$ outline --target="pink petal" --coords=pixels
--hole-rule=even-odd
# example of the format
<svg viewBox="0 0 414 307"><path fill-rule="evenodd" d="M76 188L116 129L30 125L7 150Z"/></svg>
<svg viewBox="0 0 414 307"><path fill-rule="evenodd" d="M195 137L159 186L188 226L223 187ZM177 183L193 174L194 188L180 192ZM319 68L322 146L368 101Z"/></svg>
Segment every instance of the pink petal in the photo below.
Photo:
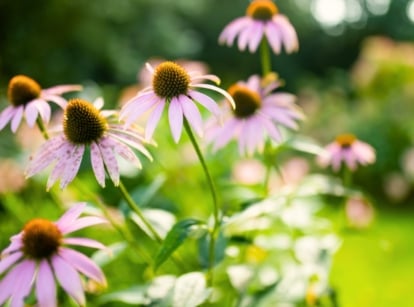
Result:
<svg viewBox="0 0 414 307"><path fill-rule="evenodd" d="M343 151L343 155L345 163L346 163L350 170L354 171L357 167L357 163L356 158L352 149L348 148L344 150Z"/></svg>
<svg viewBox="0 0 414 307"><path fill-rule="evenodd" d="M214 145L213 150L215 151L223 147L228 143L229 143L232 138L237 135L242 124L242 122L236 119L231 119L223 125L214 142Z"/></svg>
<svg viewBox="0 0 414 307"><path fill-rule="evenodd" d="M108 222L104 219L99 217L89 216L87 217L83 217L78 219L65 227L60 227L62 234L67 234L83 228L99 224L107 223Z"/></svg>
<svg viewBox="0 0 414 307"><path fill-rule="evenodd" d="M141 141L137 138L134 139L130 137L127 130L123 131L128 133L124 134L118 133L115 133L111 130L109 134L111 140L115 142L117 143L115 144L123 143L135 149L136 149L146 156L151 162L153 159L149 151L142 145ZM115 150L116 149L117 151L117 147L119 145L116 145Z"/></svg>
<svg viewBox="0 0 414 307"><path fill-rule="evenodd" d="M98 282L103 285L106 285L106 280L104 275L102 271L94 262L84 255L76 251L70 249L62 248L59 254L66 262L70 263L75 269L83 274L88 277Z"/></svg>
<svg viewBox="0 0 414 307"><path fill-rule="evenodd" d="M270 137L275 141L279 143L282 142L282 136L279 130L275 124L271 121L266 118L262 118L262 123Z"/></svg>
<svg viewBox="0 0 414 307"><path fill-rule="evenodd" d="M72 154L68 159L68 163L66 163L64 172L61 179L60 186L61 189L65 188L74 178L78 172L82 159L84 153L85 147L84 145L77 145L72 153Z"/></svg>
<svg viewBox="0 0 414 307"><path fill-rule="evenodd" d="M87 238L82 238L70 237L68 238L64 238L63 241L64 244L71 245L83 246L92 248L101 249L106 249L105 245L95 240Z"/></svg>
<svg viewBox="0 0 414 307"><path fill-rule="evenodd" d="M6 107L0 115L0 130L2 130L7 124L10 121L14 114L16 109L14 106L10 105L11 106Z"/></svg>
<svg viewBox="0 0 414 307"><path fill-rule="evenodd" d="M279 54L281 52L282 42L282 36L279 29L274 23L270 22L269 21L266 25L265 30L265 34L268 41L272 49L272 50L275 54Z"/></svg>
<svg viewBox="0 0 414 307"><path fill-rule="evenodd" d="M59 220L55 223L56 225L59 229L61 231L66 228L70 226L81 214L85 208L86 207L86 203L77 203L77 204L73 206L62 215Z"/></svg>
<svg viewBox="0 0 414 307"><path fill-rule="evenodd" d="M99 143L98 145L105 165L109 175L115 186L119 185L120 176L119 172L118 163L116 159L115 155L113 151L114 150L109 138L108 137L104 137Z"/></svg>
<svg viewBox="0 0 414 307"><path fill-rule="evenodd" d="M179 101L185 117L198 135L201 136L203 132L203 125L201 115L199 111L192 100L186 96L182 95L178 97Z"/></svg>
<svg viewBox="0 0 414 307"><path fill-rule="evenodd" d="M216 116L218 116L221 114L221 110L217 103L211 98L208 96L202 93L195 91L189 91L189 96L198 103L205 107L209 111Z"/></svg>
<svg viewBox="0 0 414 307"><path fill-rule="evenodd" d="M158 96L153 92L148 92L131 99L129 102L127 102L120 112L120 119L125 120L125 124L128 128L134 121L157 104L160 100Z"/></svg>
<svg viewBox="0 0 414 307"><path fill-rule="evenodd" d="M39 306L46 307L57 307L56 292L56 286L54 276L51 268L47 260L42 260L39 265L36 282L36 295Z"/></svg>
<svg viewBox="0 0 414 307"><path fill-rule="evenodd" d="M84 306L86 302L79 274L76 271L71 265L59 256L55 255L51 259L53 270L57 279L59 283L62 287L79 305Z"/></svg>
<svg viewBox="0 0 414 307"><path fill-rule="evenodd" d="M67 100L60 96L48 94L45 94L40 97L46 101L51 101L58 105L59 106L63 109L65 108L67 104Z"/></svg>
<svg viewBox="0 0 414 307"><path fill-rule="evenodd" d="M41 117L44 122L47 123L50 121L51 113L51 108L49 104L44 100L37 100L37 101L35 105L38 110Z"/></svg>
<svg viewBox="0 0 414 307"><path fill-rule="evenodd" d="M6 271L14 264L19 260L20 260L23 255L23 253L19 251L8 255L0 260L0 275L4 273Z"/></svg>
<svg viewBox="0 0 414 307"><path fill-rule="evenodd" d="M16 108L15 112L11 121L11 128L12 132L16 132L17 129L21 122L23 115L24 111L24 107L22 106L20 106Z"/></svg>
<svg viewBox="0 0 414 307"><path fill-rule="evenodd" d="M34 279L36 266L35 262L31 260L26 260L18 264L20 270L15 274L17 275L15 279L14 283L11 284L13 288L11 296L11 307L24 307L24 300L30 293ZM16 265L16 272L18 267Z"/></svg>
<svg viewBox="0 0 414 307"><path fill-rule="evenodd" d="M219 87L208 84L195 84L197 85L193 85L193 87L203 88L207 89L212 90L221 94L229 101L233 109L235 109L235 103L231 95L227 92L220 88Z"/></svg>
<svg viewBox="0 0 414 307"><path fill-rule="evenodd" d="M172 98L170 103L168 115L169 115L169 122L171 131L173 135L173 139L177 144L179 140L182 132L183 122L183 113L180 102L179 101L175 96L174 98Z"/></svg>
<svg viewBox="0 0 414 307"><path fill-rule="evenodd" d="M245 28L241 31L238 40L238 49L242 51L244 51L246 48L249 42L249 41L254 33L253 30L254 32L255 27L254 27L257 22L258 21L252 21L250 25Z"/></svg>
<svg viewBox="0 0 414 307"><path fill-rule="evenodd" d="M248 46L249 48L250 53L255 53L262 39L264 30L264 27L262 23L255 23L253 28L252 31Z"/></svg>
<svg viewBox="0 0 414 307"><path fill-rule="evenodd" d="M90 151L92 168L96 178L99 184L103 187L105 187L105 172L103 159L98 145L94 142L91 143Z"/></svg>
<svg viewBox="0 0 414 307"><path fill-rule="evenodd" d="M247 17L239 17L227 25L222 32L219 37L219 41L221 44L225 43L229 46L233 45L234 40L239 33L246 27L251 23L251 18Z"/></svg>
<svg viewBox="0 0 414 307"><path fill-rule="evenodd" d="M279 14L273 17L273 22L277 25L280 30L285 47L286 52L290 53L298 50L299 49L299 45L297 36L296 32L294 28L289 21L284 15Z"/></svg>
<svg viewBox="0 0 414 307"><path fill-rule="evenodd" d="M18 234L11 237L11 244L1 252L0 259L4 257L6 257L11 254L18 251L22 246L22 242L21 240L22 236L22 232Z"/></svg>
<svg viewBox="0 0 414 307"><path fill-rule="evenodd" d="M47 94L60 95L69 92L76 91L80 91L84 88L80 85L60 85L52 87L42 90L42 94Z"/></svg>
<svg viewBox="0 0 414 307"><path fill-rule="evenodd" d="M36 107L36 101L38 100L34 100L25 106L25 116L27 123L29 127L33 127L35 123L38 116L38 110Z"/></svg>
<svg viewBox="0 0 414 307"><path fill-rule="evenodd" d="M134 165L136 167L141 170L142 166L142 165L140 161L132 150L126 145L119 141L114 140L110 140L114 143L114 149L116 153L117 154Z"/></svg>
<svg viewBox="0 0 414 307"><path fill-rule="evenodd" d="M160 119L165 106L165 101L160 101L152 112L148 119L145 131L145 139L149 141L152 137L156 127Z"/></svg>

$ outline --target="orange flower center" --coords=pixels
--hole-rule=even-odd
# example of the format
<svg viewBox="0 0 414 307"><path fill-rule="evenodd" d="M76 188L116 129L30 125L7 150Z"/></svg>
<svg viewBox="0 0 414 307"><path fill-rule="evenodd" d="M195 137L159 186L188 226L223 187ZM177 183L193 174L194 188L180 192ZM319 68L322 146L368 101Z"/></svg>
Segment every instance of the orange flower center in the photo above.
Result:
<svg viewBox="0 0 414 307"><path fill-rule="evenodd" d="M47 220L43 219L34 219L26 224L23 230L23 235L22 239L23 245L23 251L25 255L31 258L38 260L51 257L55 253L56 253L59 247L62 243L62 234L55 224Z"/></svg>
<svg viewBox="0 0 414 307"><path fill-rule="evenodd" d="M29 102L39 97L41 92L41 88L39 84L35 81L27 76L22 75L18 75L14 77L9 81L8 90L8 98L12 105L16 106L25 105Z"/></svg>
<svg viewBox="0 0 414 307"><path fill-rule="evenodd" d="M63 125L64 133L68 140L74 144L89 144L100 139L103 136L107 129L107 121L100 113L98 109L94 107L94 105L87 101L82 99L70 99L66 107L64 113Z"/></svg>
<svg viewBox="0 0 414 307"><path fill-rule="evenodd" d="M265 21L273 19L271 18L278 13L278 9L276 5L270 0L255 0L251 2L246 11L246 15L252 17L253 19Z"/></svg>
<svg viewBox="0 0 414 307"><path fill-rule="evenodd" d="M335 140L342 148L347 148L349 147L355 142L356 138L353 134L340 134L342 135L338 135Z"/></svg>
<svg viewBox="0 0 414 307"><path fill-rule="evenodd" d="M173 62L168 61L162 63L158 65L154 73L152 83L154 92L161 98L171 98L176 97L180 95L187 94L189 87L190 81L190 77L186 70L179 65Z"/></svg>
<svg viewBox="0 0 414 307"><path fill-rule="evenodd" d="M236 107L233 111L236 117L241 118L245 118L249 117L255 113L257 109L261 108L261 100L259 94L251 90L245 86L237 84L233 84L228 90L228 93L232 96L235 102Z"/></svg>

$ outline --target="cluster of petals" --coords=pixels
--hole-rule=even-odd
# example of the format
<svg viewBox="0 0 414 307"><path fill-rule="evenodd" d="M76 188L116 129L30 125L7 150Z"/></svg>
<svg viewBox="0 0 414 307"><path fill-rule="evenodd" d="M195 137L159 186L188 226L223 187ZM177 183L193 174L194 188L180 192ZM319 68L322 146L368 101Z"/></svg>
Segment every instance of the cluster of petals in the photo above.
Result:
<svg viewBox="0 0 414 307"><path fill-rule="evenodd" d="M375 162L376 158L375 152L374 148L370 145L364 142L357 139L352 139L352 142L345 144L341 143L338 139L327 145L325 149L324 153L318 156L318 162L321 166L326 167L330 165L334 171L339 171L343 162L351 171L356 171L358 164L363 165L371 164ZM353 137L352 135L349 136Z"/></svg>
<svg viewBox="0 0 414 307"><path fill-rule="evenodd" d="M237 45L239 50L243 51L247 48L251 53L255 53L261 41L265 38L269 44L272 50L276 54L280 54L283 45L287 53L291 53L297 51L299 48L298 38L294 28L286 16L277 12L269 20L255 19L249 15L237 18L229 23L222 31L219 37L219 43L231 46L233 45L237 37L238 37Z"/></svg>
<svg viewBox="0 0 414 307"><path fill-rule="evenodd" d="M60 85L40 90L40 96L30 101L25 104L16 106L11 104L4 109L0 114L0 131L9 123L11 123L11 128L12 132L16 132L23 118L25 118L27 123L32 128L39 116L43 121L45 123L49 123L51 116L51 107L48 102L52 102L63 108L66 106L67 100L60 95L69 92L82 90L82 86L78 85Z"/></svg>
<svg viewBox="0 0 414 307"><path fill-rule="evenodd" d="M68 247L65 245L74 245L100 249L106 248L100 242L87 238L65 237L69 234L83 228L107 222L103 218L91 216L80 217L85 207L85 203L79 203L71 208L54 223L63 237L61 244L52 256L40 260L27 257L23 251L23 243L24 230L11 238L11 244L1 252L0 269L0 305L4 307L5 301L10 301L10 307L25 307L25 299L34 290L38 305L42 307L53 307L58 306L56 294L56 287L58 283L80 306L85 306L85 296L80 273L102 285L106 286L106 280L102 271L93 261L83 254Z"/></svg>
<svg viewBox="0 0 414 307"><path fill-rule="evenodd" d="M117 112L110 110L104 110L99 113L108 120L108 128L104 135L99 139L88 144L74 144L67 138L63 131L44 143L35 155L31 159L26 172L26 176L30 177L40 172L51 164L55 164L47 182L47 190L60 178L60 188L65 188L74 178L79 170L86 147L90 147L91 164L96 178L99 184L103 187L105 186L105 168L108 173L110 178L115 186L119 185L120 179L120 173L117 156L120 156L138 168L142 167L141 162L132 149L136 149L151 160L151 155L144 146L145 140L140 131L133 126L126 129L121 123L111 121L111 119L117 119ZM99 111L103 106L103 100L99 97L93 104Z"/></svg>
<svg viewBox="0 0 414 307"><path fill-rule="evenodd" d="M161 97L157 95L152 86L146 87L124 105L120 113L120 118L125 121L126 128L129 126L141 116L149 112L149 114L145 130L145 137L147 140L151 139L165 108L168 107L168 113L169 123L173 138L177 144L180 139L185 118L198 135L203 135L203 123L201 114L196 105L196 103L200 104L216 116L220 116L220 109L212 98L205 94L199 91L199 89L208 89L219 93L224 96L234 105L233 99L227 92L214 85L202 83L203 80L210 80L217 84L221 82L218 77L214 75L201 75L197 72L188 72L190 79L187 92L173 97ZM154 75L155 70L151 65L147 64L147 69Z"/></svg>
<svg viewBox="0 0 414 307"><path fill-rule="evenodd" d="M260 107L250 116L241 118L236 116L233 111L225 105L223 105L223 118L222 122L213 117L206 123L206 142L212 145L213 152L225 146L233 139L237 140L240 155L251 155L256 151L263 152L265 142L268 136L273 140L279 143L283 141L282 135L278 126L283 126L292 129L298 129L297 120L302 120L304 117L299 107L295 104L296 96L290 93L280 92L273 93L281 84L276 80L272 81L265 85L262 84L262 79L257 75L253 75L246 81L241 81L236 83L258 94L261 102Z"/></svg>

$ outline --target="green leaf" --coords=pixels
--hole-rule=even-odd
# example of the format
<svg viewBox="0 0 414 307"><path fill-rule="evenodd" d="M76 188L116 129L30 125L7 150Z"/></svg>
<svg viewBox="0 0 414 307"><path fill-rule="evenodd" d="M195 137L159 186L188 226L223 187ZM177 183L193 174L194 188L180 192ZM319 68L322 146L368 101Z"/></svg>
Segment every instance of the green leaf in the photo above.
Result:
<svg viewBox="0 0 414 307"><path fill-rule="evenodd" d="M156 270L163 262L165 262L168 258L187 238L192 237L199 234L200 230L207 229L207 227L205 223L201 221L193 219L187 219L179 222L174 225L168 233L156 257L154 266Z"/></svg>
<svg viewBox="0 0 414 307"><path fill-rule="evenodd" d="M210 294L210 290L206 288L206 281L203 273L199 272L192 272L181 276L177 279L175 285L173 295L173 307L191 307L198 306L206 301L206 300Z"/></svg>

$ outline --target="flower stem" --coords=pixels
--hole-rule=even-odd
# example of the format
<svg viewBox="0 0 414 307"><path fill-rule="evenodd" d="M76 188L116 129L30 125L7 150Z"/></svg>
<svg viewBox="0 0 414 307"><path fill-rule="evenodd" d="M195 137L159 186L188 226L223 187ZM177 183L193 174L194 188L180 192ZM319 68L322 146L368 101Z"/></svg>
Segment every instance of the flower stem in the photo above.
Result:
<svg viewBox="0 0 414 307"><path fill-rule="evenodd" d="M262 72L263 76L265 76L270 73L272 69L271 66L271 56L268 43L266 39L262 39L260 46L260 52L261 60Z"/></svg>
<svg viewBox="0 0 414 307"><path fill-rule="evenodd" d="M205 174L210 190L213 201L213 213L214 221L213 228L210 233L209 251L209 255L208 274L207 276L209 284L212 285L213 281L213 270L215 259L215 247L218 229L219 229L220 221L217 192L215 186L200 148L189 125L188 121L185 118L184 122L184 126L192 144L196 152Z"/></svg>
<svg viewBox="0 0 414 307"><path fill-rule="evenodd" d="M42 119L39 116L36 121L37 125L43 136L46 140L49 140L50 137L49 136L46 128L44 124Z"/></svg>
<svg viewBox="0 0 414 307"><path fill-rule="evenodd" d="M161 244L163 240L162 239L158 233L151 224L145 217L142 212L138 206L132 198L126 189L121 180L118 187L123 197L131 210L135 213L136 213L152 236L149 236L156 241Z"/></svg>

